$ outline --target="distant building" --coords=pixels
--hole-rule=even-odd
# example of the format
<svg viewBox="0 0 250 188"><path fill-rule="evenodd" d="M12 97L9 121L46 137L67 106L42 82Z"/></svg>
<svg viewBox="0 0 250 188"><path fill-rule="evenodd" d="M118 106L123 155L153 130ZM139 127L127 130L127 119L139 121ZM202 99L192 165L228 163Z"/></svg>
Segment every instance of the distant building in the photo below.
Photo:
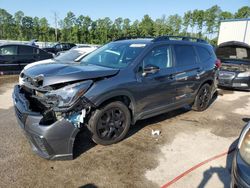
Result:
<svg viewBox="0 0 250 188"><path fill-rule="evenodd" d="M232 41L237 41L247 43L249 46L250 44L250 18L245 18L247 19L233 19L225 20L221 21L218 40L218 45L225 42Z"/></svg>

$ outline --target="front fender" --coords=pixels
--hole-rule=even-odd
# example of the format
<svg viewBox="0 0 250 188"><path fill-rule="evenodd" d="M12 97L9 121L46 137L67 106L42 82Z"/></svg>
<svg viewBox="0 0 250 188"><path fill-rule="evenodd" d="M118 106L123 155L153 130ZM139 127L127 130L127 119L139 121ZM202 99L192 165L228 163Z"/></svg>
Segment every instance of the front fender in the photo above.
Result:
<svg viewBox="0 0 250 188"><path fill-rule="evenodd" d="M130 108L132 112L132 123L133 121L133 117L135 116L136 110L136 103L134 98L132 94L132 93L127 90L113 90L103 93L99 94L94 96L96 97L88 98L91 102L93 104L97 107L98 107L106 101L111 100L112 100L112 98L124 96L129 98L131 103L130 104Z"/></svg>

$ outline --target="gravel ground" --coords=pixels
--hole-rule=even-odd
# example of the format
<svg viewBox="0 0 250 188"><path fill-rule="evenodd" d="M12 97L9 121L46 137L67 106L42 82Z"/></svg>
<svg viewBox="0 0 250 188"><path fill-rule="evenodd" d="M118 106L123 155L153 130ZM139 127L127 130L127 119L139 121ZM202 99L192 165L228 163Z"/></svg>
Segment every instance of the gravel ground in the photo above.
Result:
<svg viewBox="0 0 250 188"><path fill-rule="evenodd" d="M0 77L0 166L0 187L103 187L159 187L171 180L182 172L207 159L223 152L235 143L239 133L250 117L250 92L245 92L222 90L209 109L201 113L192 111L184 108L152 118L138 122L135 126L132 127L127 138L118 144L107 146L96 145L91 141L88 131L84 132L78 135L75 146L76 159L69 161L48 161L41 158L32 153L30 146L18 125L15 119L11 97L12 90L14 85L17 81L17 77ZM172 187L228 187L230 184L230 166L232 158L232 154L205 165L176 182ZM160 136L151 136L152 130L161 130Z"/></svg>

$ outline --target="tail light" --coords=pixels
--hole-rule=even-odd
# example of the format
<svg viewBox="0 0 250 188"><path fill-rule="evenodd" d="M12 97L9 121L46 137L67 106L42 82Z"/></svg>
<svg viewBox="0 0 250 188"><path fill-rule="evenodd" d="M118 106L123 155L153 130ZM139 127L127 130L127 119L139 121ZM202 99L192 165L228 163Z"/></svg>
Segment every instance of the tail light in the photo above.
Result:
<svg viewBox="0 0 250 188"><path fill-rule="evenodd" d="M220 68L222 65L222 64L220 60L221 59L217 59L215 62L215 64L216 68Z"/></svg>

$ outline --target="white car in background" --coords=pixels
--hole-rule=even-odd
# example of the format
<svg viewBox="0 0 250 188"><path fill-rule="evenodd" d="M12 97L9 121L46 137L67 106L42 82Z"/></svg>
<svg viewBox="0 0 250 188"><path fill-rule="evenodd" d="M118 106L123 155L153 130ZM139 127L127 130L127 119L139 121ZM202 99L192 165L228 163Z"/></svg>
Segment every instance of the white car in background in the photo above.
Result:
<svg viewBox="0 0 250 188"><path fill-rule="evenodd" d="M80 58L81 59L85 56L98 48L100 46L94 45L96 46L88 45L78 45L67 51L64 51L58 52L56 56L55 57L59 59L64 61L65 59L69 59L71 61L74 59L71 59L75 57L74 61L78 62Z"/></svg>
<svg viewBox="0 0 250 188"><path fill-rule="evenodd" d="M100 46L84 45L80 45L75 47L67 51L61 52L56 56L54 58L45 60L39 61L32 63L29 64L24 67L24 70L31 67L35 65L42 64L53 63L60 62L58 61L65 63L69 63L80 62L83 57L95 50Z"/></svg>

